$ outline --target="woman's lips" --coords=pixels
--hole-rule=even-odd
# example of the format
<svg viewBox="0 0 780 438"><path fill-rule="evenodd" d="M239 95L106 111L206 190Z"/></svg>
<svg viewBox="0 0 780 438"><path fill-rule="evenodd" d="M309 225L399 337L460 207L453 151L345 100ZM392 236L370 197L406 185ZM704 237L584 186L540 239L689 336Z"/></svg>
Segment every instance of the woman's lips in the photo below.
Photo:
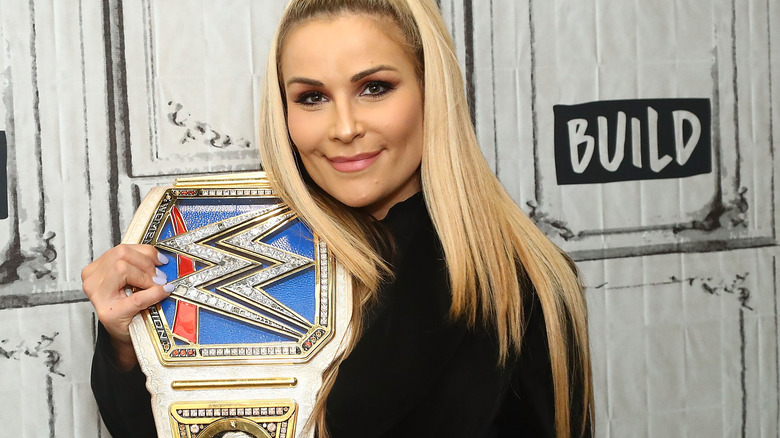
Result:
<svg viewBox="0 0 780 438"><path fill-rule="evenodd" d="M377 159L381 151L365 153L347 157L331 157L327 158L332 167L339 172L357 172L367 168Z"/></svg>

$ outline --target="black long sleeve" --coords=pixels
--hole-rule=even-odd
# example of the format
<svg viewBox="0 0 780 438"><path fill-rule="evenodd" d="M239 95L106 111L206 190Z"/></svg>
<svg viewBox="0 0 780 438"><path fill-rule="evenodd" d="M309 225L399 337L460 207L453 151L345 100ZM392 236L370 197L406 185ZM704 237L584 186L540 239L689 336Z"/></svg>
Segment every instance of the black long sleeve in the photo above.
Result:
<svg viewBox="0 0 780 438"><path fill-rule="evenodd" d="M384 222L393 236L397 250L394 280L382 285L377 303L367 310L365 330L355 349L342 364L327 403L327 424L333 438L411 436L466 436L490 438L519 437L554 437L554 398L546 332L541 307L533 291L526 291L524 296L527 324L521 354L511 356L506 365L498 365L498 342L492 330L481 326L471 329L449 317L451 294L440 242L428 216L422 195L418 194L392 208ZM114 438L155 436L149 395L145 387L145 377L138 367L126 373L119 371L113 363L113 350L107 332L100 325L92 372L92 387L105 423Z"/></svg>
<svg viewBox="0 0 780 438"><path fill-rule="evenodd" d="M150 395L145 386L146 378L138 365L128 371L124 372L118 369L114 360L114 351L108 334L103 325L99 323L98 330L97 342L93 358L91 380L92 389L105 425L113 438L133 438L156 437L156 430L152 413Z"/></svg>
<svg viewBox="0 0 780 438"><path fill-rule="evenodd" d="M491 329L479 326L470 330L463 322L449 319L451 292L440 242L429 217L421 193L394 206L384 221L395 241L397 252L393 280L380 289L378 302L367 312L366 327L354 350L342 364L327 403L327 424L333 438L402 436L545 437L554 437L553 389L545 326L540 306L533 291L526 291L528 325L521 354L513 357L503 366L498 363L498 344Z"/></svg>

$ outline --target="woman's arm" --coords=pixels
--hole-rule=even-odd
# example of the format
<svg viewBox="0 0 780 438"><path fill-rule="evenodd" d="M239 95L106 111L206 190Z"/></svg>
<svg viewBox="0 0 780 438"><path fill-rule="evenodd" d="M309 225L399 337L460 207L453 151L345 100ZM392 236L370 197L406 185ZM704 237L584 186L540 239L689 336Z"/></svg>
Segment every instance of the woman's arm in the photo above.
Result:
<svg viewBox="0 0 780 438"><path fill-rule="evenodd" d="M534 292L530 305L525 306L526 325L521 352L514 362L510 386L507 390L496 420L497 438L522 437L555 437L554 396L551 365L547 337L541 306Z"/></svg>
<svg viewBox="0 0 780 438"><path fill-rule="evenodd" d="M129 325L136 313L168 296L165 288L166 278L157 267L168 261L151 245L119 245L106 252L82 270L83 290L93 305L100 321L92 369L92 387L103 421L114 438L156 436L155 428L150 403L150 396L145 387L145 377L140 369L130 337ZM128 296L125 292L127 285L141 289Z"/></svg>
<svg viewBox="0 0 780 438"><path fill-rule="evenodd" d="M114 360L116 356L110 336L101 322L98 328L97 342L92 364L91 386L104 423L113 438L150 437L156 437L156 431L151 406L150 395L145 386L146 378L137 363L130 370L123 370Z"/></svg>
<svg viewBox="0 0 780 438"><path fill-rule="evenodd" d="M150 245L127 245L121 244L107 251L83 269L81 274L83 290L93 305L99 319L104 326L113 347L114 361L121 370L129 370L137 364L129 333L129 326L135 314L167 297L165 276L156 266L167 263L167 259ZM125 286L132 286L142 289L128 296L125 292Z"/></svg>
<svg viewBox="0 0 780 438"><path fill-rule="evenodd" d="M510 386L507 390L496 420L497 438L538 437L555 437L555 415L552 371L544 316L538 298L534 293L531 299L526 299L525 312L527 323L520 355L516 358ZM570 423L573 437L579 437L580 427L582 419L582 387L575 382L572 391ZM582 438L591 438L589 427Z"/></svg>

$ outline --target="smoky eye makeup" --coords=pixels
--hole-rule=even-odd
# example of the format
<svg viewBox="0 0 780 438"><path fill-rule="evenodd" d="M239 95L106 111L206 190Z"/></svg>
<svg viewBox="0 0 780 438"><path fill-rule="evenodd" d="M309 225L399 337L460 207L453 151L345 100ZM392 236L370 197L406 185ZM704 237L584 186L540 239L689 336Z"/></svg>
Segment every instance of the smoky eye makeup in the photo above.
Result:
<svg viewBox="0 0 780 438"><path fill-rule="evenodd" d="M294 100L295 103L300 104L306 106L314 106L326 101L327 99L322 92L316 91L307 91L299 94Z"/></svg>
<svg viewBox="0 0 780 438"><path fill-rule="evenodd" d="M391 83L386 81L378 80L371 80L366 83L363 88L360 94L362 96L376 97L380 97L394 90L395 86Z"/></svg>

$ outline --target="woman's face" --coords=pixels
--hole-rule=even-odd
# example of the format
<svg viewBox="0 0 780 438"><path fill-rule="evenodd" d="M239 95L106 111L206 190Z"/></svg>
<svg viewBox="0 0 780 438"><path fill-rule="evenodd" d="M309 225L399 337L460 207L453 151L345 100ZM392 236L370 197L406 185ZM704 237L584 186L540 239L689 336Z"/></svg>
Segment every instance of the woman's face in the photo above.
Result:
<svg viewBox="0 0 780 438"><path fill-rule="evenodd" d="M289 134L307 171L317 185L339 201L351 207L363 207L377 219L384 218L389 208L420 190L420 168L423 138L423 104L422 91L412 58L402 45L403 35L394 22L361 15L343 14L336 17L310 20L292 29L285 39L281 54L281 69L286 96Z"/></svg>

